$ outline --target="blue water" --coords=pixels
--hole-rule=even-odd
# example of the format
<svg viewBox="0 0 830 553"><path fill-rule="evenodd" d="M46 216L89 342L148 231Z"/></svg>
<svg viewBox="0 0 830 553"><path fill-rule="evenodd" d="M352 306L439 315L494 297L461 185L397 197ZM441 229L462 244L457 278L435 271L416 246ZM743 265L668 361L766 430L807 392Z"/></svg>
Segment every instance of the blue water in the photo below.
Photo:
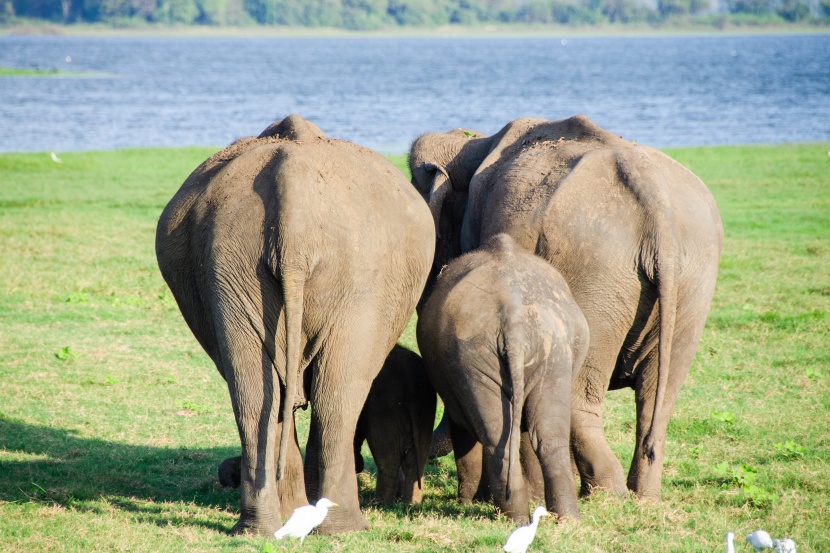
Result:
<svg viewBox="0 0 830 553"><path fill-rule="evenodd" d="M145 146L225 145L240 137L260 133L269 123L296 112L314 122L332 137L345 138L383 152L405 152L412 140L422 133L462 127L491 134L513 118L530 115L558 120L581 112L622 137L658 147L830 140L830 34L816 35L724 36L466 38L226 38L0 37L0 66L63 70L80 73L70 76L0 78L0 151L66 151Z"/></svg>

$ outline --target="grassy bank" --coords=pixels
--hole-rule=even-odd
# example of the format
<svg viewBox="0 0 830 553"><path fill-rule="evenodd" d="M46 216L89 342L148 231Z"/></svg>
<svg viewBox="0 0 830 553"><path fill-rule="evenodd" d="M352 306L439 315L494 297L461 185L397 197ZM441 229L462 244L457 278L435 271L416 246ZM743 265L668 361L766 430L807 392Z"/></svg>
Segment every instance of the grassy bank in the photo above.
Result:
<svg viewBox="0 0 830 553"><path fill-rule="evenodd" d="M48 154L0 154L0 513L0 551L253 551L298 550L272 540L228 536L237 517L238 493L219 488L215 474L218 463L238 450L238 439L225 384L189 332L157 270L153 246L154 229L160 211L190 171L214 150L187 148L61 154L62 163L53 162ZM562 527L543 521L533 551L601 551L700 552L722 551L725 531L734 530L744 552L741 536L759 527L795 539L800 553L830 551L830 273L830 162L828 144L674 149L668 153L697 173L713 189L724 220L726 239L719 281L707 328L669 429L663 501L658 504L600 497L580 503L582 521ZM498 551L512 526L486 505L459 506L455 501L454 467L448 458L429 466L424 504L418 507L365 508L372 530L333 538L313 536L305 541L305 551ZM606 429L610 442L627 467L633 448L633 394L624 390L608 394ZM372 473L359 476L362 498L368 501L374 488ZM402 340L414 347L411 331Z"/></svg>
<svg viewBox="0 0 830 553"><path fill-rule="evenodd" d="M357 37L485 37L550 36L554 37L587 36L621 36L699 34L819 34L830 33L830 23L823 21L790 23L782 21L754 22L724 16L701 20L671 20L660 23L607 23L590 25L536 24L507 23L466 25L444 25L431 27L397 26L371 30L354 30L326 27L296 27L259 25L235 26L181 25L151 24L138 22L119 26L87 23L59 24L38 20L22 20L0 26L0 35L107 36L192 37L255 37L259 38L278 37L344 38Z"/></svg>

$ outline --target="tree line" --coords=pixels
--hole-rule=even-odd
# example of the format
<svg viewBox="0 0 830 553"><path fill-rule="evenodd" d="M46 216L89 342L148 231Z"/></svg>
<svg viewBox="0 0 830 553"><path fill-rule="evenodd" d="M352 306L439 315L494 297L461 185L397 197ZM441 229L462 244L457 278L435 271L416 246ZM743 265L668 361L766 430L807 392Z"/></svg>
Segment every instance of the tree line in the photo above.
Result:
<svg viewBox="0 0 830 553"><path fill-rule="evenodd" d="M63 23L101 23L119 25L141 22L180 25L265 25L311 27L335 27L358 30L370 30L400 26L430 27L442 25L527 24L595 25L605 23L660 23L673 20L698 20L716 25L729 22L754 24L784 22L807 22L830 23L830 0L658 0L650 5L639 0L0 0L0 23L20 18L31 18Z"/></svg>

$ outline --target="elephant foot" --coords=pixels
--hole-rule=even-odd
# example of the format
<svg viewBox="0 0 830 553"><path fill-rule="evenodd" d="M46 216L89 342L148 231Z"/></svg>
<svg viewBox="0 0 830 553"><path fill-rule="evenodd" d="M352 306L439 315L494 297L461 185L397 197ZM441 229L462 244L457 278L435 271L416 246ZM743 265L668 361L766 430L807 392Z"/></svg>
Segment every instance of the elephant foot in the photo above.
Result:
<svg viewBox="0 0 830 553"><path fill-rule="evenodd" d="M660 502L661 494L660 477L661 471L657 471L653 471L650 478L645 478L632 471L629 475L627 487L639 500L654 501ZM657 476L653 475L656 472Z"/></svg>
<svg viewBox="0 0 830 553"><path fill-rule="evenodd" d="M574 513L562 513L564 514L553 513L556 517L556 522L561 525L566 524L577 523L580 519L580 515L578 511Z"/></svg>
<svg viewBox="0 0 830 553"><path fill-rule="evenodd" d="M602 490L619 498L623 499L629 497L629 491L627 487L623 482L619 482L613 479L589 481L583 479L580 489L580 497L585 498L589 497L597 490Z"/></svg>
<svg viewBox="0 0 830 553"><path fill-rule="evenodd" d="M639 491L635 489L632 489L631 492L636 498L638 501L645 502L661 502L661 495L659 490L655 491L653 490Z"/></svg>
<svg viewBox="0 0 830 553"><path fill-rule="evenodd" d="M528 513L520 510L507 508L501 508L496 505L496 513L505 515L513 524L519 525L523 525L527 524L530 520Z"/></svg>
<svg viewBox="0 0 830 553"><path fill-rule="evenodd" d="M254 535L266 537L273 537L274 533L282 526L281 520L277 517L269 517L267 521L260 518L255 520L250 517L242 516L239 520L233 527L230 532L233 535Z"/></svg>
<svg viewBox="0 0 830 553"><path fill-rule="evenodd" d="M552 502L548 501L547 504L548 511L554 515L558 523L566 523L579 521L580 517L579 509L575 497L572 498L556 500Z"/></svg>
<svg viewBox="0 0 830 553"><path fill-rule="evenodd" d="M219 466L218 471L218 476L220 484L224 487L229 488L239 488L241 481L240 473L241 469L241 456L226 458Z"/></svg>
<svg viewBox="0 0 830 553"><path fill-rule="evenodd" d="M326 518L321 525L317 527L316 531L320 534L325 535L331 535L350 532L363 531L368 530L369 526L368 522L362 514L359 509L351 509L340 507L330 509Z"/></svg>

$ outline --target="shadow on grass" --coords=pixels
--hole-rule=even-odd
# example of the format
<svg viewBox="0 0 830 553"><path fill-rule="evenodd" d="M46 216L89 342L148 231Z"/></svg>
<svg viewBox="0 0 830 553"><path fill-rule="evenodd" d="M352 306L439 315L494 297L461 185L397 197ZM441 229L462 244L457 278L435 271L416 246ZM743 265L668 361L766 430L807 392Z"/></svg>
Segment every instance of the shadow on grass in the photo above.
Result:
<svg viewBox="0 0 830 553"><path fill-rule="evenodd" d="M138 520L163 526L189 524L226 533L236 520L229 521L227 525L217 519L216 513L204 513L203 508L237 512L240 492L222 488L218 483L217 466L224 458L238 453L234 448L189 449L127 445L91 438L81 437L70 431L24 423L0 416L0 501L17 502L34 502L92 512L114 507L135 514Z"/></svg>
<svg viewBox="0 0 830 553"><path fill-rule="evenodd" d="M137 521L162 526L197 526L227 533L236 521L239 505L239 490L220 487L216 468L225 458L239 455L238 446L201 449L157 447L125 444L81 436L72 431L24 423L0 415L0 501L19 503L35 502L45 505L58 505L78 511L101 513L113 508L131 513ZM370 456L365 459L366 477L358 478L360 506L374 508L389 515L404 518L417 514L450 518L494 518L493 505L485 503L463 504L446 494L447 483L434 480L443 480L441 470L433 466L427 468L427 489L421 505L392 504L387 506L373 505L376 468Z"/></svg>

